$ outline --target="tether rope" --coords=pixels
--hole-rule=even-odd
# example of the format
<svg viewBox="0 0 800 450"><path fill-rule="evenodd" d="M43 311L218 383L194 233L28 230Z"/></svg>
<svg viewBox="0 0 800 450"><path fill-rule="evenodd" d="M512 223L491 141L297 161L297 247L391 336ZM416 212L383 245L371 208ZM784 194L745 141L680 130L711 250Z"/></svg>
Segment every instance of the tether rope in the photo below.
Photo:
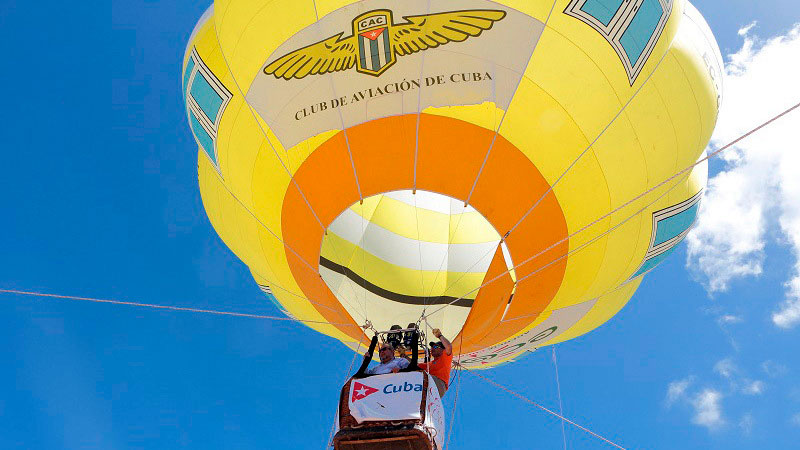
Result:
<svg viewBox="0 0 800 450"><path fill-rule="evenodd" d="M478 377L500 389L556 417L606 442L611 445L620 449L625 450L625 448L577 423L565 417L514 391L461 365L469 373L474 376Z"/></svg>
<svg viewBox="0 0 800 450"><path fill-rule="evenodd" d="M584 231L648 194L661 187L670 181L682 175L691 170L696 166L714 157L723 151L728 149L740 141L744 139L792 111L800 106L800 102L783 111L747 132L737 138L677 172L654 186L646 190L629 200L562 239L552 244L548 247L503 272L460 297L446 304L427 315L429 316L438 312L464 298L468 295L501 278L505 274L527 263L580 233ZM519 279L517 283L523 280L537 272L535 272ZM619 224L620 225L636 215L632 215ZM562 259L567 256L568 253L556 259Z"/></svg>
<svg viewBox="0 0 800 450"><path fill-rule="evenodd" d="M345 375L342 382L343 384L349 379L352 372L352 368L355 361L360 354L360 348L363 341L363 336L359 340L359 341L350 364ZM328 448L333 446L333 441L332 441L336 424L337 419L338 421L338 407L334 416L334 420L331 427L329 434L328 441Z"/></svg>
<svg viewBox="0 0 800 450"><path fill-rule="evenodd" d="M563 417L563 407L558 369L556 354L555 350L555 346L551 346L552 354L552 360L554 365L559 405L559 412ZM562 419L561 424L564 450L567 450L566 438L564 422Z"/></svg>
<svg viewBox="0 0 800 450"><path fill-rule="evenodd" d="M455 396L451 413L450 425L447 434L445 444L443 450L445 450L449 447L449 443L455 419L456 407L459 396L461 376L460 362L462 355L463 341L463 337L460 341L459 346L458 358L455 364L457 372L455 377L456 379L456 389Z"/></svg>
<svg viewBox="0 0 800 450"><path fill-rule="evenodd" d="M294 321L298 322L342 326L358 326L353 324L335 323L322 321L299 319L291 317L283 317L215 310L191 308L134 302L116 300L53 294L31 291L26 291L7 289L0 289L0 293L5 293L41 297L54 298L90 302L141 307L175 311L191 312L230 316L283 321Z"/></svg>

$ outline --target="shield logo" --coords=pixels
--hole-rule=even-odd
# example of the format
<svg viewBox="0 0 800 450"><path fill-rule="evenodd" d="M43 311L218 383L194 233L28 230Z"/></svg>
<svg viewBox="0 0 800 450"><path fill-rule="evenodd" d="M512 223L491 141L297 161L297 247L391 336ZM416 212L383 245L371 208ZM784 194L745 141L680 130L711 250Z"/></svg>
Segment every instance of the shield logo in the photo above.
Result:
<svg viewBox="0 0 800 450"><path fill-rule="evenodd" d="M374 10L356 17L353 21L353 34L358 40L358 63L356 68L358 72L375 76L379 76L396 62L396 58L390 42L390 28L392 24L392 12L388 10Z"/></svg>

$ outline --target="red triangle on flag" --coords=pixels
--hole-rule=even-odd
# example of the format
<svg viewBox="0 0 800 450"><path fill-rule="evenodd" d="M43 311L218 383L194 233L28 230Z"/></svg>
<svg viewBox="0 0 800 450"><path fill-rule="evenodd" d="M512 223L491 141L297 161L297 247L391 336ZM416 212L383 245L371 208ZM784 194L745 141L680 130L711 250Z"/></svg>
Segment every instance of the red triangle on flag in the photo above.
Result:
<svg viewBox="0 0 800 450"><path fill-rule="evenodd" d="M378 389L365 385L355 380L352 392L351 403L364 398L378 391Z"/></svg>
<svg viewBox="0 0 800 450"><path fill-rule="evenodd" d="M360 33L360 35L366 38L374 41L375 40L382 34L385 29L385 27L383 28L379 28L367 31Z"/></svg>

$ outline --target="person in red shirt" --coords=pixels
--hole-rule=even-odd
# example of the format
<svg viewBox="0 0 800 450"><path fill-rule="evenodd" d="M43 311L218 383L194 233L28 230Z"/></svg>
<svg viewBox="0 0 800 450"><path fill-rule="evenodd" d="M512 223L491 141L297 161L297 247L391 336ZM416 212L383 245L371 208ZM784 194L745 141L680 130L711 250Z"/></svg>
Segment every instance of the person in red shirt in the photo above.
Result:
<svg viewBox="0 0 800 450"><path fill-rule="evenodd" d="M429 363L422 363L418 366L432 375L436 384L441 398L446 391L448 387L453 356L452 351L452 346L449 340L443 336L439 329L433 329L432 332L439 340L439 342L430 342L431 354L433 357L433 361Z"/></svg>

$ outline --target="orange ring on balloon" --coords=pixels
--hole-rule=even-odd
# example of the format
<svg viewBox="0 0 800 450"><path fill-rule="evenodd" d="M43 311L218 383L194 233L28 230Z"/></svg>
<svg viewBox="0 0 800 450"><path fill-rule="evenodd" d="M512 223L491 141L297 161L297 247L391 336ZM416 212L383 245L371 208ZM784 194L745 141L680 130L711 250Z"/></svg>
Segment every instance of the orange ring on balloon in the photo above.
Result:
<svg viewBox="0 0 800 450"><path fill-rule="evenodd" d="M470 198L470 205L480 212L501 234L510 230L538 199L545 195L538 206L520 223L505 241L513 261L518 264L566 237L567 227L563 212L549 185L535 166L519 149L495 132L462 120L430 114L407 114L374 120L350 128L333 136L313 151L297 170L284 198L281 219L286 255L292 275L305 295L331 310L314 306L327 321L355 323L319 275L306 264L318 266L324 232L314 216L327 228L340 213L362 198L386 192L414 188L414 160L417 147L416 189L435 192L459 199L466 200L480 169L481 174ZM563 279L567 258L541 269L568 250L567 240L531 261L515 268L517 279L540 270L517 287L513 301L505 316L521 318L501 321L499 314L493 314L489 328L483 322L481 335L470 338L470 318L479 317L488 309L497 309L498 302L508 302L512 288L503 296L480 302L476 299L460 335L465 336L462 352L478 350L497 343L524 329L553 299ZM339 329L357 341L365 338L358 328L350 326ZM359 186L356 185L350 154L357 173Z"/></svg>

